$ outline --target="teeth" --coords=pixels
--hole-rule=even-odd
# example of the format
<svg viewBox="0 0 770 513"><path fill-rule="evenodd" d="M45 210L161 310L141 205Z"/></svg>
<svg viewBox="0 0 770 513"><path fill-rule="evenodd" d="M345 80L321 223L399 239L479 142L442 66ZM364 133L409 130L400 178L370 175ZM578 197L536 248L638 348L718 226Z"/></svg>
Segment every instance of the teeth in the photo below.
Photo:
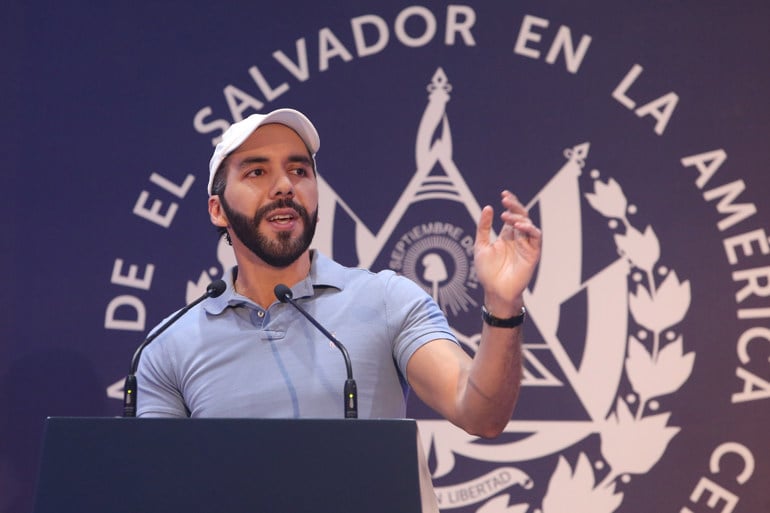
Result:
<svg viewBox="0 0 770 513"><path fill-rule="evenodd" d="M275 216L270 218L270 221L288 221L292 219L292 216L284 215L278 215L280 216Z"/></svg>

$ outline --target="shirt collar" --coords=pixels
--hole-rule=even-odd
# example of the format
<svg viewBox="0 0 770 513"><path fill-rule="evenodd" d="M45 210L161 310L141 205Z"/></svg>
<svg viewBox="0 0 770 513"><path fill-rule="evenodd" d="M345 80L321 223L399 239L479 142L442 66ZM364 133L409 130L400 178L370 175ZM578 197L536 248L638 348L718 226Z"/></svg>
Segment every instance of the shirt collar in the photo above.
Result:
<svg viewBox="0 0 770 513"><path fill-rule="evenodd" d="M309 275L303 280L294 285L292 289L295 298L314 296L315 288L326 288L331 287L340 290L344 290L346 268L316 250L310 250L311 264ZM223 278L226 284L226 289L220 296L204 301L202 306L206 312L212 315L220 315L226 308L240 306L244 304L254 304L251 300L235 291L234 280L237 273L237 267L234 267L227 272Z"/></svg>

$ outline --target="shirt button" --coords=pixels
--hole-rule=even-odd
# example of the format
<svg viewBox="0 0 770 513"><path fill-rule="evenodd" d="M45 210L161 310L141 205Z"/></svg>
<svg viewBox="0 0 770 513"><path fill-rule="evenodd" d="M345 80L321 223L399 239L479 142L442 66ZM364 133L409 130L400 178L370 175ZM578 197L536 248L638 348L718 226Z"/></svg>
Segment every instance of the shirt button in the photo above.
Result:
<svg viewBox="0 0 770 513"><path fill-rule="evenodd" d="M259 318L263 318L265 316L265 312L261 310L260 309L257 313L257 315Z"/></svg>

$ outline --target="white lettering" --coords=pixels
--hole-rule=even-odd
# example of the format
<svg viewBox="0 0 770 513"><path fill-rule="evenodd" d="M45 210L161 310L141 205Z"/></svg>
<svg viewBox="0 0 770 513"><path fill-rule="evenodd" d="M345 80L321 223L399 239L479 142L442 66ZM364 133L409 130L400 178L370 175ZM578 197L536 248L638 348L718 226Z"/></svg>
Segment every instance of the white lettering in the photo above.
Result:
<svg viewBox="0 0 770 513"><path fill-rule="evenodd" d="M195 116L193 121L193 125L197 132L201 134L207 134L219 130L221 131L220 135L210 140L213 147L221 141L221 135L229 127L230 123L224 119L219 119L206 123L204 119L212 115L213 111L211 107L207 106L198 111Z"/></svg>
<svg viewBox="0 0 770 513"><path fill-rule="evenodd" d="M738 455L741 459L744 465L743 471L736 477L736 482L741 485L745 484L752 477L755 467L755 461L753 455L750 450L743 445L735 442L727 442L715 449L710 460L710 470L712 474L719 474L721 470L720 465L722 458L728 454Z"/></svg>
<svg viewBox="0 0 770 513"><path fill-rule="evenodd" d="M464 42L468 46L475 46L476 44L470 29L473 27L476 21L476 13L470 6L450 5L447 11L447 23L445 37L445 44L451 46L455 44L455 35L460 34ZM460 21L461 16L464 20Z"/></svg>
<svg viewBox="0 0 770 513"><path fill-rule="evenodd" d="M748 308L746 309L739 309L737 312L737 317L740 319L751 319L766 318L770 318L770 308Z"/></svg>
<svg viewBox="0 0 770 513"><path fill-rule="evenodd" d="M735 265L738 260L738 256L735 250L736 247L740 247L742 251L743 256L752 256L754 253L752 242L756 242L759 247L761 253L767 255L770 251L770 243L766 233L762 228L757 230L727 238L723 242L728 259L731 264Z"/></svg>
<svg viewBox="0 0 770 513"><path fill-rule="evenodd" d="M352 55L328 27L324 27L319 32L319 70L323 72L328 69L330 60L335 57L339 57L347 62L353 59Z"/></svg>
<svg viewBox="0 0 770 513"><path fill-rule="evenodd" d="M267 101L269 102L274 100L289 90L289 85L285 81L276 88L272 88L256 65L249 68L249 72L261 92Z"/></svg>
<svg viewBox="0 0 770 513"><path fill-rule="evenodd" d="M738 502L738 497L734 494L705 477L702 477L698 483L690 496L690 500L695 503L708 492L709 496L706 502L709 507L713 509L716 507L720 499L725 501L725 505L720 511L723 513L731 513L734 509ZM693 513L689 508L683 508L681 512Z"/></svg>
<svg viewBox="0 0 770 513"><path fill-rule="evenodd" d="M437 28L437 22L432 12L426 8L421 6L410 6L401 11L396 18L394 29L398 40L407 47L417 48L425 45L435 36ZM408 19L413 16L421 17L425 23L425 31L421 36L413 37L408 34L405 27Z"/></svg>
<svg viewBox="0 0 770 513"><path fill-rule="evenodd" d="M540 56L540 52L533 48L527 46L528 41L536 43L542 41L542 35L531 30L535 27L547 28L549 25L549 21L545 19L529 15L526 15L523 20L516 43L514 47L514 53L537 60Z"/></svg>
<svg viewBox="0 0 770 513"><path fill-rule="evenodd" d="M703 197L708 201L722 197L717 205L717 211L722 214L733 214L718 223L718 230L723 231L746 219L756 213L757 210L755 205L750 203L733 204L733 202L745 189L745 182L741 179L704 192Z"/></svg>
<svg viewBox="0 0 770 513"><path fill-rule="evenodd" d="M147 209L146 205L149 198L149 192L142 190L133 209L133 213L138 216L148 220L165 228L169 227L174 217L178 210L179 206L176 202L171 202L165 214L160 213L163 203L159 200L154 200L151 207ZM179 185L175 184L164 177L156 173L152 173L150 177L150 181L170 193L180 198L184 198L189 191L191 186L196 179L193 175L188 174L183 184Z"/></svg>
<svg viewBox="0 0 770 513"><path fill-rule="evenodd" d="M472 236L466 235L460 242L461 246L465 249L467 255L472 257L474 250L474 240Z"/></svg>
<svg viewBox="0 0 770 513"><path fill-rule="evenodd" d="M191 186L195 180L194 176L190 174L187 175L184 182L181 186L174 183L162 176L156 173L151 173L150 181L165 190L181 199L183 199L189 191Z"/></svg>
<svg viewBox="0 0 770 513"><path fill-rule="evenodd" d="M408 47L415 48L427 45L437 34L437 18L431 10L422 6L409 6L400 11L393 22L393 28L389 30L388 21L377 15L367 14L350 19L351 33L357 57L366 57L382 52L391 41L390 35L392 30L399 42ZM244 90L233 84L226 85L222 91L233 122L241 121L249 110L261 112L267 104L282 96L291 88L291 84L283 78L271 79L267 73L267 68L254 65L247 69L260 94ZM464 5L447 5L444 43L449 46L459 43L471 46L477 45L472 30L478 17L472 7ZM318 32L318 54L317 71L322 72L328 70L333 59L339 58L346 62L353 60L353 54L329 27L323 27ZM310 66L306 38L295 39L295 53L290 57L282 50L272 51L272 56L278 64L297 80L303 82L310 79ZM197 112L193 121L195 129L202 134L219 132L218 136L212 139L212 146L221 141L221 135L232 123L224 119L206 120L212 116L212 107L206 106ZM576 63L581 59L582 44L574 53L570 41L560 40L558 47L563 47L567 60Z"/></svg>
<svg viewBox="0 0 770 513"><path fill-rule="evenodd" d="M675 93L670 92L665 95L642 106L634 112L640 118L648 115L657 120L654 130L657 135L662 135L677 105L679 98Z"/></svg>
<svg viewBox="0 0 770 513"><path fill-rule="evenodd" d="M172 202L169 206L165 215L159 213L163 203L157 199L153 201L152 205L149 209L145 206L149 197L149 192L142 190L133 209L133 213L138 216L148 220L165 228L169 227L178 209L178 203Z"/></svg>
<svg viewBox="0 0 770 513"><path fill-rule="evenodd" d="M624 78L618 85L612 93L612 97L628 109L630 110L635 107L636 103L627 96L626 93L631 86L642 72L643 68L639 64L634 64L631 69Z"/></svg>
<svg viewBox="0 0 770 513"><path fill-rule="evenodd" d="M297 55L297 61L296 63L287 57L284 52L280 50L276 51L272 54L275 59L296 78L301 82L308 80L309 76L309 65L307 53L306 42L303 37L295 42L295 47Z"/></svg>
<svg viewBox="0 0 770 513"><path fill-rule="evenodd" d="M754 327L743 333L740 338L737 345L737 351L740 361L745 365L751 361L751 357L749 356L748 349L749 342L757 339L767 341L765 342L770 342L770 329L762 327Z"/></svg>
<svg viewBox="0 0 770 513"><path fill-rule="evenodd" d="M564 55L566 68L571 73L575 74L579 70L592 39L589 35L582 35L576 50L575 48L570 27L562 25L559 28L544 61L552 65L556 62L560 54ZM539 43L543 38L541 33L533 31L533 27L548 28L550 22L545 19L529 15L525 15L514 48L514 53L534 59L539 59L541 54L538 49L528 46L528 42Z"/></svg>
<svg viewBox="0 0 770 513"><path fill-rule="evenodd" d="M257 111L261 110L264 106L262 102L233 85L227 85L223 92L230 111L232 119L236 122L240 121L244 118L243 113L250 108L251 108Z"/></svg>
<svg viewBox="0 0 770 513"><path fill-rule="evenodd" d="M743 445L735 442L727 442L722 444L713 451L709 463L709 470L712 475L719 475L722 471L722 461L725 457L733 455L738 456L743 464L743 467L734 480L740 485L744 485L752 477L755 467L755 459L750 450ZM702 477L689 497L693 504L706 497L703 496L708 494L707 505L713 510L719 505L719 501L725 501L720 512L727 513L732 512L739 501L739 497L735 494L706 477ZM685 507L681 509L681 513L693 513L690 509Z"/></svg>
<svg viewBox="0 0 770 513"><path fill-rule="evenodd" d="M135 296L127 295L121 295L111 300L105 313L105 328L110 329L134 331L144 331L146 313L144 304ZM135 313L135 319L126 318L118 319L116 316L119 307L127 307L132 308Z"/></svg>
<svg viewBox="0 0 770 513"><path fill-rule="evenodd" d="M761 267L732 272L732 277L734 281L746 281L746 285L736 294L736 301L740 303L750 296L755 295L762 297L766 297L770 296L770 266Z"/></svg>
<svg viewBox="0 0 770 513"><path fill-rule="evenodd" d="M559 54L563 53L567 70L571 73L576 74L585 56L591 41L591 37L587 35L583 35L576 51L574 49L570 28L562 25L558 31L553 43L546 57L546 62L553 65L557 59Z"/></svg>
<svg viewBox="0 0 770 513"><path fill-rule="evenodd" d="M743 388L741 392L734 393L731 397L732 404L770 398L770 383L742 367L736 368L736 375L743 383Z"/></svg>
<svg viewBox="0 0 770 513"><path fill-rule="evenodd" d="M677 94L670 92L640 107L633 112L640 118L646 116L650 116L657 120L654 130L656 134L662 135L665 130L678 103L679 98ZM643 69L640 65L634 64L627 74L613 91L612 97L624 106L630 110L636 106L636 102L627 96L627 92L636 80L642 74Z"/></svg>
<svg viewBox="0 0 770 513"><path fill-rule="evenodd" d="M121 274L124 262L121 258L117 258L114 263L113 269L110 282L115 284L149 291L155 267L153 264L148 264L145 268L144 276L140 278L137 277L138 265L130 265L127 274Z"/></svg>
<svg viewBox="0 0 770 513"><path fill-rule="evenodd" d="M363 57L375 54L381 51L385 48L389 40L389 31L386 23L381 17L374 15L367 15L354 18L350 21L353 32L357 55ZM364 24L372 25L377 33L377 37L372 45L367 45L363 28Z"/></svg>
<svg viewBox="0 0 770 513"><path fill-rule="evenodd" d="M683 158L681 160L682 165L686 167L695 165L700 177L695 181L697 188L702 189L714 175L721 165L725 162L727 155L724 150L720 149Z"/></svg>

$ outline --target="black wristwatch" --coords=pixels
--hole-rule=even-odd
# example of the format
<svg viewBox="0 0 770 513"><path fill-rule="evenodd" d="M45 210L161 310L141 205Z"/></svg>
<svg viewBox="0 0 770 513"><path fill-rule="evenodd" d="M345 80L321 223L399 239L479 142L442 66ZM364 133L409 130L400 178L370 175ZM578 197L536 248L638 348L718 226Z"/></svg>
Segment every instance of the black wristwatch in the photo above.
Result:
<svg viewBox="0 0 770 513"><path fill-rule="evenodd" d="M511 328L517 327L523 323L526 317L526 309L522 307L520 314L506 319L497 318L488 311L483 304L481 308L481 313L483 321L489 325L494 327Z"/></svg>

